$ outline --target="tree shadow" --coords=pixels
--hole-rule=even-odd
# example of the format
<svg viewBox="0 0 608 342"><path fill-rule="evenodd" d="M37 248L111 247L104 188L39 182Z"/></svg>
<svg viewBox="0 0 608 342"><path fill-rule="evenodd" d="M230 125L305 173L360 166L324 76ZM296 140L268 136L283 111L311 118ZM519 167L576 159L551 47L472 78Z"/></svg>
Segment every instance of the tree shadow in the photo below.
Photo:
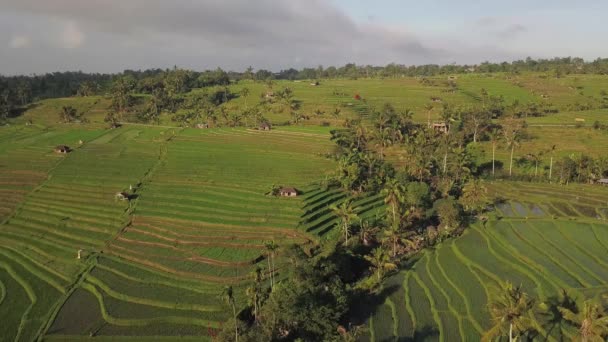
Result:
<svg viewBox="0 0 608 342"><path fill-rule="evenodd" d="M12 118L10 119L16 118L21 116L27 111L35 108L39 106L39 104L37 103L32 103L24 106L20 106L12 108L8 114L8 118Z"/></svg>
<svg viewBox="0 0 608 342"><path fill-rule="evenodd" d="M559 311L560 307L565 308L575 313L578 313L578 307L575 299L568 294L567 291L562 289L560 294L548 298L544 303L546 305L546 309L543 315L546 320L545 323L547 333L547 337L550 336L559 341L568 341L571 339L565 335L566 328L570 326L568 321L564 318L563 314Z"/></svg>

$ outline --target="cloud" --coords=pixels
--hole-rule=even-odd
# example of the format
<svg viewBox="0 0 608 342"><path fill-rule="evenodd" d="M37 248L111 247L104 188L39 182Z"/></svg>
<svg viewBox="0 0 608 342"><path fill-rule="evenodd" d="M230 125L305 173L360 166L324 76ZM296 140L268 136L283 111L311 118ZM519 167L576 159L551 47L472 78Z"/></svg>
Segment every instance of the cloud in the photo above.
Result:
<svg viewBox="0 0 608 342"><path fill-rule="evenodd" d="M504 28L495 32L495 35L500 38L506 39L510 39L528 31L528 29L526 26L519 24L511 24Z"/></svg>
<svg viewBox="0 0 608 342"><path fill-rule="evenodd" d="M86 1L78 0L0 0L0 42L11 42L12 37L24 33L34 44L30 44L27 54L20 49L0 49L0 72L42 72L68 69L101 72L113 72L122 70L178 66L200 70L220 66L227 69L242 70L248 66L276 70L293 67L340 65L348 63L384 65L393 62L404 64L451 63L475 63L485 60L500 60L524 57L544 48L535 43L531 48L525 45L538 30L538 24L490 15L478 19L474 17L463 26L455 25L442 30L416 29L416 22L387 25L380 17L356 20L329 0L105 0Z"/></svg>
<svg viewBox="0 0 608 342"><path fill-rule="evenodd" d="M31 41L29 37L24 35L16 35L11 38L11 39L9 43L9 47L16 49L26 48L30 46L31 45Z"/></svg>
<svg viewBox="0 0 608 342"><path fill-rule="evenodd" d="M61 34L61 42L63 47L70 49L78 48L84 43L85 39L85 34L81 31L76 23L72 22L67 22Z"/></svg>
<svg viewBox="0 0 608 342"><path fill-rule="evenodd" d="M60 33L60 46L69 49L71 59L78 53L89 56L93 50L100 52L95 61L80 60L72 67L87 70L116 71L125 68L161 67L177 65L199 69L220 66L239 70L250 65L259 68L278 69L292 67L338 64L353 62L361 64L383 64L394 62L411 64L440 60L443 55L441 50L427 45L422 38L413 33L388 28L376 23L358 23L328 1L322 0L294 1L272 0L202 0L198 1L184 0L117 0L95 1L67 0L42 1L36 0L0 0L0 11L29 24L40 26L37 31L48 32L45 20L67 23ZM7 67L0 62L0 72ZM59 52L58 59L65 53ZM45 58L53 58L47 53Z"/></svg>

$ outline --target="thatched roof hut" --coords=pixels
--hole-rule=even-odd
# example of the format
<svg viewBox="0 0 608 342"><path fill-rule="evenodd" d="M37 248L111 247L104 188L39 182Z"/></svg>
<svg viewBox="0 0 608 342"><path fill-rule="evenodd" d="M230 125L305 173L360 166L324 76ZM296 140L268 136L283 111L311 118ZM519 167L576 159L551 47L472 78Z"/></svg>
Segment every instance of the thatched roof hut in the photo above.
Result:
<svg viewBox="0 0 608 342"><path fill-rule="evenodd" d="M59 145L54 148L54 152L57 153L65 154L70 152L72 151L70 147L66 145Z"/></svg>
<svg viewBox="0 0 608 342"><path fill-rule="evenodd" d="M114 196L119 200L123 201L127 200L130 200L131 195L126 192L119 192Z"/></svg>
<svg viewBox="0 0 608 342"><path fill-rule="evenodd" d="M296 197L298 194L298 190L293 187L282 187L279 193L281 197Z"/></svg>

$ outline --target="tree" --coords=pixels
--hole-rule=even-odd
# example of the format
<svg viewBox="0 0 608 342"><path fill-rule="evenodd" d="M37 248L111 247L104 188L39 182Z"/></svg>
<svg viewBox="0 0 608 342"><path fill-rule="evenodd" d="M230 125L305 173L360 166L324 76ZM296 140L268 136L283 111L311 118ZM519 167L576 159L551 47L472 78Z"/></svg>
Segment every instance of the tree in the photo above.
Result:
<svg viewBox="0 0 608 342"><path fill-rule="evenodd" d="M375 222L373 222L369 220L360 220L359 234L361 241L362 242L364 246L369 246L374 238L379 229L376 225Z"/></svg>
<svg viewBox="0 0 608 342"><path fill-rule="evenodd" d="M389 207L392 213L392 224L397 224L397 217L399 206L403 203L404 199L404 191L403 187L397 179L389 179L385 185L381 193L384 197L384 203L389 205Z"/></svg>
<svg viewBox="0 0 608 342"><path fill-rule="evenodd" d="M592 300L586 300L583 305L583 309L579 312L574 311L566 307L560 307L559 310L565 319L578 327L579 336L583 342L604 342L608 336L608 317L603 306L599 303Z"/></svg>
<svg viewBox="0 0 608 342"><path fill-rule="evenodd" d="M537 177L538 173L538 167L544 153L545 152L541 151L537 153L530 153L526 155L526 159L533 163L535 167L534 174L535 177Z"/></svg>
<svg viewBox="0 0 608 342"><path fill-rule="evenodd" d="M511 151L510 155L510 159L509 176L513 175L512 174L513 158L514 150L519 144L523 127L522 121L516 119L515 117L511 116L504 121L502 125L502 134L507 148Z"/></svg>
<svg viewBox="0 0 608 342"><path fill-rule="evenodd" d="M245 87L243 88L242 88L240 93L241 95L245 100L245 106L247 106L247 100L250 94L250 92L249 88Z"/></svg>
<svg viewBox="0 0 608 342"><path fill-rule="evenodd" d="M235 342L238 342L238 336L239 338L237 319L236 304L233 290L232 286L227 286L223 289L222 296L223 300L232 308L233 313L233 317L235 324Z"/></svg>
<svg viewBox="0 0 608 342"><path fill-rule="evenodd" d="M253 308L254 320L258 322L260 309L262 302L263 290L262 285L263 279L262 270L260 267L256 267L256 269L252 272L253 280L253 284L246 289L246 294L249 298L250 304Z"/></svg>
<svg viewBox="0 0 608 342"><path fill-rule="evenodd" d="M496 148L500 140L500 134L501 132L499 130L495 128L489 133L489 137L492 147L492 176L496 175L495 174L495 156Z"/></svg>
<svg viewBox="0 0 608 342"><path fill-rule="evenodd" d="M348 242L350 227L352 221L358 218L357 214L356 214L351 201L347 199L338 206L334 204L330 206L330 208L334 214L340 219L340 225L345 237L345 245L348 246Z"/></svg>
<svg viewBox="0 0 608 342"><path fill-rule="evenodd" d="M458 204L455 199L449 198L443 198L434 202L433 207L436 212L440 222L440 228L449 233L459 227L461 223L461 210Z"/></svg>
<svg viewBox="0 0 608 342"><path fill-rule="evenodd" d="M26 105L30 100L32 92L30 84L27 82L23 81L18 84L16 91L17 98L20 100L22 106Z"/></svg>
<svg viewBox="0 0 608 342"><path fill-rule="evenodd" d="M276 253L279 247L275 242L273 239L272 241L266 242L264 245L265 247L268 260L271 284L271 291L274 287L275 281L274 282L275 265L274 261Z"/></svg>
<svg viewBox="0 0 608 342"><path fill-rule="evenodd" d="M397 269L397 265L391 262L390 257L382 247L378 247L373 250L372 255L364 255L365 260L369 261L371 265L370 269L376 273L378 282L382 281L385 272Z"/></svg>
<svg viewBox="0 0 608 342"><path fill-rule="evenodd" d="M488 196L488 190L482 182L481 180L472 180L465 184L462 190L462 194L459 200L466 210L476 212L480 212L486 209L486 207L490 204L490 200Z"/></svg>
<svg viewBox="0 0 608 342"><path fill-rule="evenodd" d="M392 256L393 258L397 256L397 250L399 246L403 245L407 248L415 248L415 243L411 240L404 236L400 224L394 224L383 231L383 241L389 244L392 248Z"/></svg>
<svg viewBox="0 0 608 342"><path fill-rule="evenodd" d="M554 154L556 149L556 145L553 145L549 150L550 156L551 154L550 161L549 176L549 180L553 179L552 178L553 166Z"/></svg>
<svg viewBox="0 0 608 342"><path fill-rule="evenodd" d="M124 113L131 107L133 100L132 94L134 89L135 83L132 77L125 76L117 78L112 85L111 93L112 101L112 107L118 114L121 120L122 120Z"/></svg>
<svg viewBox="0 0 608 342"><path fill-rule="evenodd" d="M338 118L339 117L341 113L341 109L337 107L332 111L332 115L334 118Z"/></svg>
<svg viewBox="0 0 608 342"><path fill-rule="evenodd" d="M430 104L426 104L425 107L424 107L427 112L427 118L428 126L430 129L431 125L431 114L434 107L433 105L429 103Z"/></svg>
<svg viewBox="0 0 608 342"><path fill-rule="evenodd" d="M521 286L515 286L508 281L489 303L488 307L493 326L482 336L482 340L489 341L499 336L508 335L510 342L516 341L519 336L534 328L534 323L530 316L535 301L524 292Z"/></svg>
<svg viewBox="0 0 608 342"><path fill-rule="evenodd" d="M468 134L473 134L473 142L476 143L480 135L486 130L490 123L490 117L489 113L485 110L474 109L464 113L462 118L464 123L464 127Z"/></svg>

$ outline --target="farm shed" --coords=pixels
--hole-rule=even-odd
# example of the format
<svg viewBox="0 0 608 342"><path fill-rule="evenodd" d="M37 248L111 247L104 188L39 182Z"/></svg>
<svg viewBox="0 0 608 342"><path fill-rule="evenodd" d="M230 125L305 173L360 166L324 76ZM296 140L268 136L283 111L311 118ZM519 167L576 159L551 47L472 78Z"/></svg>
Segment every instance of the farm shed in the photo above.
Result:
<svg viewBox="0 0 608 342"><path fill-rule="evenodd" d="M209 125L206 123L198 123L197 125L196 123L196 128L200 129L204 129L209 128Z"/></svg>
<svg viewBox="0 0 608 342"><path fill-rule="evenodd" d="M298 194L297 190L295 188L291 187L282 187L279 193L281 197L296 197Z"/></svg>
<svg viewBox="0 0 608 342"><path fill-rule="evenodd" d="M59 145L55 147L54 152L56 153L60 153L65 154L71 152L71 148L69 146L63 145Z"/></svg>
<svg viewBox="0 0 608 342"><path fill-rule="evenodd" d="M268 123L262 123L261 125L260 123L259 130L270 131L271 129L271 125Z"/></svg>
<svg viewBox="0 0 608 342"><path fill-rule="evenodd" d="M130 198L130 195L128 193L124 192L117 192L115 196L116 198L122 201L131 199Z"/></svg>
<svg viewBox="0 0 608 342"><path fill-rule="evenodd" d="M608 186L608 178L602 178L604 179L599 179L596 183L604 186Z"/></svg>
<svg viewBox="0 0 608 342"><path fill-rule="evenodd" d="M447 133L448 132L448 128L446 124L442 122L440 123L434 123L433 122L432 127L435 132L443 133Z"/></svg>

